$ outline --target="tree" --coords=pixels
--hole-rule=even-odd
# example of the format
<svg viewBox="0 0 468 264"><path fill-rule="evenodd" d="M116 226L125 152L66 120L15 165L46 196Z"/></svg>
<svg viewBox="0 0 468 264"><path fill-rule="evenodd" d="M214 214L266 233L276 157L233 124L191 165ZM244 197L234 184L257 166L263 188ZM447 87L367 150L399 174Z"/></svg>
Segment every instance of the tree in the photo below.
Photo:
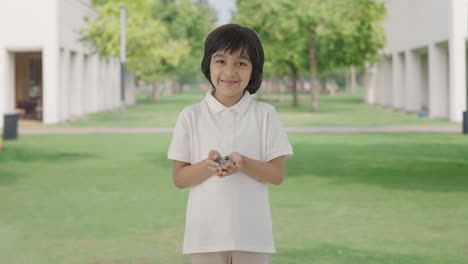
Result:
<svg viewBox="0 0 468 264"><path fill-rule="evenodd" d="M161 2L155 6L152 12L154 17L160 18L167 26L172 38L176 40L186 40L190 48L190 54L183 57L181 62L178 66L168 70L181 82L186 83L190 83L196 81L202 81L204 78L200 70L201 59L203 54L204 40L207 35L215 26L216 16L214 9L207 1L200 0L198 1L181 0L176 3L175 1L166 1L166 3Z"/></svg>
<svg viewBox="0 0 468 264"><path fill-rule="evenodd" d="M155 81L161 76L163 65L178 65L183 57L187 55L189 51L187 40L177 40L171 39L167 26L161 21L154 19L149 11L154 3L148 0L104 1L101 0L97 8L99 14L97 18L89 23L87 28L82 31L83 35L83 40L90 44L103 56L113 56L118 57L120 53L120 25L119 21L120 17L120 8L123 4L127 9L126 31L127 39L127 56L126 63L128 68L133 71L141 78L146 81Z"/></svg>
<svg viewBox="0 0 468 264"><path fill-rule="evenodd" d="M306 69L307 62L304 57L303 45L299 45L298 42L304 39L299 36L300 35L297 19L293 17L295 6L291 1L279 0L272 1L266 6L263 1L257 0L251 1L237 1L237 12L234 17L235 21L251 28L258 33L264 47L266 60L265 63L265 76L282 76L289 73L290 87L293 94L292 106L297 106L298 102L296 85L298 78L300 72Z"/></svg>
<svg viewBox="0 0 468 264"><path fill-rule="evenodd" d="M378 51L384 46L384 32L382 26L378 23L383 17L385 13L385 9L384 4L371 0L310 1L301 0L300 12L298 17L301 27L308 33L309 41L309 54L310 76L312 88L312 111L318 111L319 107L319 91L317 79L318 70L323 71L329 71L335 69L353 65L361 65L366 61L375 59Z"/></svg>
<svg viewBox="0 0 468 264"><path fill-rule="evenodd" d="M323 74L337 69L354 65L361 65L366 61L375 60L378 51L384 46L384 31L379 22L385 14L384 4L373 0L299 0L295 1L283 0L270 0L271 11L265 5L261 5L259 0L252 0L256 4L254 13L247 8L250 1L238 1L238 12L237 17L242 21L248 24L257 26L267 40L267 47L273 49L272 53L284 59L272 58L273 61L278 61L291 59L300 71L303 61L306 57L310 75L311 89L311 111L319 111L319 95L318 74ZM251 22L247 21L249 17L255 20Z"/></svg>
<svg viewBox="0 0 468 264"><path fill-rule="evenodd" d="M133 71L142 79L151 83L155 83L164 79L168 76L175 79L189 79L191 74L196 71L200 73L200 61L204 36L214 24L215 18L213 10L206 1L200 0L195 2L187 0L176 1L172 0L122 0L118 1L102 0L94 0L93 2L98 12L97 18L93 20L88 20L88 26L82 30L82 39L103 56L120 56L119 31L120 8L123 4L127 9L127 68ZM158 89L155 84L152 89ZM195 61L199 62L195 68Z"/></svg>

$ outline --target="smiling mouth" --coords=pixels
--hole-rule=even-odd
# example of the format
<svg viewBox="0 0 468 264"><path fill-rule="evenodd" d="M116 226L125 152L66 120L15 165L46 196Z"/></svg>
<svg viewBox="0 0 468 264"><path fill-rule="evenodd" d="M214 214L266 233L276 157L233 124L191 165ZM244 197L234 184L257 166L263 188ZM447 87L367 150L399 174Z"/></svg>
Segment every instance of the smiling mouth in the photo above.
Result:
<svg viewBox="0 0 468 264"><path fill-rule="evenodd" d="M238 81L223 80L221 80L221 82L228 85L232 85L238 83Z"/></svg>

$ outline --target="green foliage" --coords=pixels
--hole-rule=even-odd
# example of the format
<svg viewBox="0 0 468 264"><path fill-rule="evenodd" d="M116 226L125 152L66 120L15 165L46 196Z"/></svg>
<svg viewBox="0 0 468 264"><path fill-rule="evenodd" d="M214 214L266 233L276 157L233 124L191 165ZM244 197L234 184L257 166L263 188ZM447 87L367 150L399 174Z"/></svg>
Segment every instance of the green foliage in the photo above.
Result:
<svg viewBox="0 0 468 264"><path fill-rule="evenodd" d="M167 65L167 72L175 76L180 81L184 83L190 83L196 81L200 81L203 77L200 70L200 65L203 53L204 41L205 37L214 27L216 20L216 15L214 9L209 5L207 1L199 1L181 0L176 4L172 1L169 3L163 3L166 1L159 1L159 4L154 6L152 13L153 17L159 17L167 26L172 39L187 41L190 47L190 54L183 56L181 62L175 67L172 65Z"/></svg>
<svg viewBox="0 0 468 264"><path fill-rule="evenodd" d="M298 20L295 17L295 11L296 7L291 1L279 0L273 0L266 6L262 0L253 0L249 1L238 1L237 6L237 12L234 17L235 21L251 28L258 33L264 47L266 60L265 63L265 75L267 76L288 74L292 68L299 70L307 68L307 56L303 56L308 52L304 48L306 45L305 40L298 24Z"/></svg>
<svg viewBox="0 0 468 264"><path fill-rule="evenodd" d="M331 13L326 22L317 27L316 35L317 53L319 69L322 73L353 65L362 65L367 61L373 62L377 57L379 51L385 45L385 39L383 27L378 22L383 19L385 12L385 8L383 3L377 3L371 0L343 0L339 1L329 1L329 5L325 10Z"/></svg>
<svg viewBox="0 0 468 264"><path fill-rule="evenodd" d="M170 75L176 78L178 74L187 72L187 68L181 72L178 68L185 68L186 65L193 66L192 60L199 60L201 35L206 33L214 22L214 14L206 2L201 1L195 2L184 0L178 2L166 0L121 0L117 1L101 0L93 1L99 15L89 22L87 27L82 30L82 36L84 41L94 48L103 56L120 56L120 7L125 6L127 10L126 30L127 38L127 68L133 71L141 78L147 81L158 81Z"/></svg>
<svg viewBox="0 0 468 264"><path fill-rule="evenodd" d="M260 0L237 0L238 7L235 16L236 21L252 28L258 32L261 37L266 49L267 61L265 66L269 72L276 73L284 72L285 67L292 62L303 72L309 69L309 58L308 49L311 45L315 45L319 73L324 73L352 65L360 65L367 61L374 60L379 49L383 47L385 41L383 28L378 22L384 17L385 11L384 4L371 0L300 0L296 1L286 0L271 0L267 6Z"/></svg>

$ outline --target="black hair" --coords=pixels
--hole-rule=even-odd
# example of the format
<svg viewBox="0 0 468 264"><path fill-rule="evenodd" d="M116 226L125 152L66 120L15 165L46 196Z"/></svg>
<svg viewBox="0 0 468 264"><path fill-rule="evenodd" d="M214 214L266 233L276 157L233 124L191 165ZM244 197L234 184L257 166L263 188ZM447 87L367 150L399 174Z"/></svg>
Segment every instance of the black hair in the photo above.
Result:
<svg viewBox="0 0 468 264"><path fill-rule="evenodd" d="M223 51L231 53L241 49L241 53L246 52L252 64L252 69L251 78L246 88L250 94L254 94L260 87L262 81L264 58L264 53L262 45L256 33L250 29L237 24L226 24L217 28L210 32L205 41L203 58L201 64L201 69L204 75L214 88L212 81L211 83L210 68L210 62L213 54L218 51Z"/></svg>

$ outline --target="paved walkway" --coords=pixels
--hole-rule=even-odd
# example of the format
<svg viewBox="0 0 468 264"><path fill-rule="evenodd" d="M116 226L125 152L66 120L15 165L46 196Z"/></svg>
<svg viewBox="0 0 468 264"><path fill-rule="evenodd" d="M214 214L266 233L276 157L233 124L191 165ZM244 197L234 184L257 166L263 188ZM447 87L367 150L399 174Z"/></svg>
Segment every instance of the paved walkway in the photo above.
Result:
<svg viewBox="0 0 468 264"><path fill-rule="evenodd" d="M454 126L396 126L374 127L287 127L286 130L290 133L381 133L404 132L442 133L458 134L462 133L461 124L460 127ZM106 128L102 127L70 128L23 128L19 127L19 135L32 135L55 134L77 135L84 134L145 134L168 133L172 133L173 128L124 128L112 127Z"/></svg>

